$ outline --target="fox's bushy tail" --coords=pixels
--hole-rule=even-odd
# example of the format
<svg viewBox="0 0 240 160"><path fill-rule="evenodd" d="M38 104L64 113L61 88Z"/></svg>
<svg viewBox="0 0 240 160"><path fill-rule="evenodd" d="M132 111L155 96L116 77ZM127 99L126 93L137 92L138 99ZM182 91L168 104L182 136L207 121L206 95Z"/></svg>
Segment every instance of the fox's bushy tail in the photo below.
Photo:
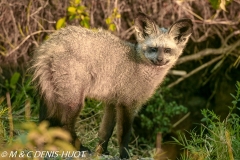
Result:
<svg viewBox="0 0 240 160"><path fill-rule="evenodd" d="M54 83L52 75L53 71L51 65L52 67L52 60L51 53L48 54L49 50L42 48L40 48L35 51L35 57L32 62L32 66L30 69L33 75L32 81L39 92L41 96L41 99L45 102L41 102L41 105L44 105L44 107L40 108L48 111L44 111L46 113L45 118L50 117L54 115L57 111L57 107L55 103L55 98ZM44 112L43 111L39 111L42 112Z"/></svg>

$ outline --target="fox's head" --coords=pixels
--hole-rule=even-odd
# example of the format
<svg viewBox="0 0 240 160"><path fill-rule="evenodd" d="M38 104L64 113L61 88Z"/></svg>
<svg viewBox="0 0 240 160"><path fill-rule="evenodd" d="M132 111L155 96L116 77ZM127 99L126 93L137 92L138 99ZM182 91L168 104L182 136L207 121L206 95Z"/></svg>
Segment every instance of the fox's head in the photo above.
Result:
<svg viewBox="0 0 240 160"><path fill-rule="evenodd" d="M171 26L168 30L163 28L159 28L158 25L143 13L140 13L135 20L135 27L136 37L138 42L137 47L137 51L142 60L150 64L155 65L161 66L165 65L169 63L175 63L182 52L192 32L192 27L193 25L191 19L183 19L176 22Z"/></svg>

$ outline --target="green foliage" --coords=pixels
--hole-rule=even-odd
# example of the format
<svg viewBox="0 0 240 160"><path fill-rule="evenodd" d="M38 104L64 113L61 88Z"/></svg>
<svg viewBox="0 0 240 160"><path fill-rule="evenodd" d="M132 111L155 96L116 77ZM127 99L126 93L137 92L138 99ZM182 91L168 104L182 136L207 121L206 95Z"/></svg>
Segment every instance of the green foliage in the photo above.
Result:
<svg viewBox="0 0 240 160"><path fill-rule="evenodd" d="M20 73L16 72L12 75L12 76L10 80L10 84L8 80L5 81L5 86L8 90L11 89L15 89L16 87L16 85L20 77Z"/></svg>
<svg viewBox="0 0 240 160"><path fill-rule="evenodd" d="M186 139L185 135L180 135L179 139L174 139L177 143L183 146L186 151L181 157L182 160L194 160L198 159L211 160L229 160L240 159L240 116L234 113L233 114L233 110L237 109L237 103L240 102L240 82L237 82L236 86L237 90L236 96L232 95L234 99L232 102L233 106L228 108L230 108L230 112L226 119L222 123L219 117L213 112L209 110L203 110L202 113L204 117L202 120L205 123L201 125L201 129L200 134L196 134L195 131L189 132L191 139L189 140Z"/></svg>
<svg viewBox="0 0 240 160"><path fill-rule="evenodd" d="M58 151L60 156L61 151L74 151L75 149L70 143L71 137L69 133L64 130L60 128L48 128L49 124L48 123L44 121L37 126L35 123L31 122L26 122L22 124L21 125L19 129L23 131L22 135L17 136L12 144L7 145L6 144L4 148L0 149L6 151L9 153L12 151L17 151L17 157L23 152L31 151L34 155L35 152L48 151ZM28 159L29 157L24 156L26 157L21 159Z"/></svg>
<svg viewBox="0 0 240 160"><path fill-rule="evenodd" d="M219 7L219 3L220 5L221 0L210 0L208 1L212 4L211 5L214 9L218 9Z"/></svg>
<svg viewBox="0 0 240 160"><path fill-rule="evenodd" d="M4 121L2 120L4 116L7 112L7 108L4 108L2 102L4 101L4 97L0 97L0 143L1 145L1 140L3 140L6 135L6 131L4 125Z"/></svg>
<svg viewBox="0 0 240 160"><path fill-rule="evenodd" d="M116 19L120 19L121 18L121 14L118 12L117 8L114 8L112 13L105 21L108 26L108 30L113 31L117 30L116 29L116 26L114 22Z"/></svg>
<svg viewBox="0 0 240 160"><path fill-rule="evenodd" d="M4 86L2 85L3 90L2 91L1 96L4 93L9 92L11 96L11 102L13 107L15 111L19 111L18 113L21 114L24 108L25 105L27 100L31 101L29 102L35 102L33 101L37 102L31 105L39 105L39 100L36 100L35 97L35 91L33 86L31 82L31 76L23 73L22 76L19 72L15 72L11 77L10 80L7 79ZM37 108L38 107L34 107L34 113L36 112ZM20 111L21 109L22 111Z"/></svg>
<svg viewBox="0 0 240 160"><path fill-rule="evenodd" d="M46 150L52 149L56 147L65 148L66 150L71 149L69 150L74 150L74 149L69 143L71 139L71 137L69 133L64 130L60 128L48 128L49 124L48 123L44 121L39 124L39 126L32 122L26 122L21 125L21 128L25 130L27 134L23 134L17 138L17 140L15 141L24 146L29 146L29 149L33 149L36 147L39 149L48 149ZM64 142L60 142L59 140L60 139Z"/></svg>
<svg viewBox="0 0 240 160"><path fill-rule="evenodd" d="M0 97L0 135L1 139L6 141L10 140L6 131L10 130L9 129L9 123L8 119L10 115L8 114L12 114L14 124L19 124L22 122L24 122L30 118L32 122L37 120L37 114L40 100L36 96L34 88L31 82L31 76L23 73L21 74L18 72L14 72L10 78L5 80L5 85L1 85L0 95L2 95L2 97ZM10 113L6 112L8 111L7 98L5 98L7 92L8 94L9 93L10 97L12 112ZM28 115L28 117L25 116Z"/></svg>
<svg viewBox="0 0 240 160"><path fill-rule="evenodd" d="M81 26L86 28L90 28L90 20L89 15L87 11L85 6L81 5L81 0L72 0L70 1L70 5L67 9L67 17L60 18L57 22L56 25L56 29L59 29L65 26L66 25L66 21L67 19L71 21L74 20L80 21L79 22Z"/></svg>
<svg viewBox="0 0 240 160"><path fill-rule="evenodd" d="M62 18L61 18L57 21L56 26L56 28L57 30L61 28L65 27L66 23L66 18L64 17Z"/></svg>
<svg viewBox="0 0 240 160"><path fill-rule="evenodd" d="M171 119L176 115L180 115L187 112L187 108L181 105L179 105L174 101L172 101L166 100L166 96L171 97L171 93L170 93L169 89L162 87L158 90L157 91L151 99L146 105L141 112L139 116L140 116L141 120L141 128L144 128L144 132L149 133L145 136L141 136L139 140L140 140L141 143L147 143L151 142L151 144L155 144L155 138L157 134L159 132L163 134L169 133L171 131L172 125ZM150 135L149 135L150 132L152 134Z"/></svg>
<svg viewBox="0 0 240 160"><path fill-rule="evenodd" d="M232 1L228 0L209 0L209 1L211 5L214 9L219 9L219 8L225 11L226 11L226 8L225 8L227 4L228 4Z"/></svg>

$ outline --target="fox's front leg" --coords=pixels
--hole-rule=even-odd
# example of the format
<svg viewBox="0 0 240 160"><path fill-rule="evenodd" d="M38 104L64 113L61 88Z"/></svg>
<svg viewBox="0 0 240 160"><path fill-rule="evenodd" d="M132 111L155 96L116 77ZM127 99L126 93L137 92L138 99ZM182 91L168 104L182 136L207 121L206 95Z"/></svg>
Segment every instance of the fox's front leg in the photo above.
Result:
<svg viewBox="0 0 240 160"><path fill-rule="evenodd" d="M118 105L117 108L117 133L119 146L120 158L122 159L126 158L127 160L129 157L128 145L130 137L132 126L133 121L134 119L135 113L134 109L123 105Z"/></svg>
<svg viewBox="0 0 240 160"><path fill-rule="evenodd" d="M108 142L112 134L114 127L116 123L116 110L115 105L111 104L107 104L104 109L104 115L101 124L99 132L99 143L97 147L96 151L99 155L104 154L109 154L108 149L107 151Z"/></svg>

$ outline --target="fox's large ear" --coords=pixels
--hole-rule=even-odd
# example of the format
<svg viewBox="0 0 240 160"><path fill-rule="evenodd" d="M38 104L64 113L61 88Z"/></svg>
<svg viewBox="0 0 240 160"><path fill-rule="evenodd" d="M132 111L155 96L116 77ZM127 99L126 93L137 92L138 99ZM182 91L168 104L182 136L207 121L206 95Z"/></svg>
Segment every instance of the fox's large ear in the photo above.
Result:
<svg viewBox="0 0 240 160"><path fill-rule="evenodd" d="M180 20L174 23L170 28L168 32L168 33L171 37L172 38L174 39L177 44L184 45L186 44L189 38L192 33L192 29L193 25L191 20L189 19L184 19Z"/></svg>
<svg viewBox="0 0 240 160"><path fill-rule="evenodd" d="M136 19L135 20L135 29L137 41L143 41L144 39L152 34L157 34L159 31L158 27L155 23L154 21L153 21L143 13L139 13Z"/></svg>

